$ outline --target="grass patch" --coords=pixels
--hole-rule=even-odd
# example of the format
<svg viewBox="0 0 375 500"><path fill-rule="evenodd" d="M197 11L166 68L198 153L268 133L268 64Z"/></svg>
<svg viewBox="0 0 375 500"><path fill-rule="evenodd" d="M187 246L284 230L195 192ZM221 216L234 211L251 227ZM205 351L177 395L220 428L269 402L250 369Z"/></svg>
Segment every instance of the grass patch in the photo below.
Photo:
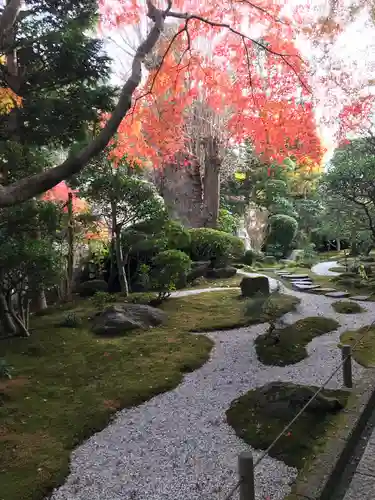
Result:
<svg viewBox="0 0 375 500"><path fill-rule="evenodd" d="M147 331L136 331L121 338L99 338L90 333L88 319L95 311L93 301L80 299L72 303L50 309L42 316L32 317L32 336L28 339L15 338L1 341L2 352L10 366L14 367L12 380L0 382L0 430L1 500L42 500L51 490L62 482L68 471L70 451L95 432L103 428L118 409L139 404L155 395L173 388L181 381L184 373L196 369L208 359L213 342L204 336L187 333L191 331L225 329L266 320L262 314L245 317L245 301L239 299L239 291L226 290L167 300L162 306L169 318L165 326ZM280 316L295 306L295 298L287 296L274 296ZM68 328L55 326L62 323L68 312L79 319L79 326Z"/></svg>
<svg viewBox="0 0 375 500"><path fill-rule="evenodd" d="M226 288L235 287L239 287L242 279L243 275L237 274L230 278L217 279L203 278L198 278L193 284L188 287L188 289L195 289L210 288L221 287ZM181 289L182 292L185 289Z"/></svg>
<svg viewBox="0 0 375 500"><path fill-rule="evenodd" d="M238 436L255 449L265 450L316 391L317 387L296 386L291 383L275 383L250 391L233 402L227 413L227 420ZM348 392L341 391L323 390L317 404L305 411L288 432L284 434L270 452L270 456L283 461L288 465L301 469L314 452L340 409L345 406L348 396Z"/></svg>
<svg viewBox="0 0 375 500"><path fill-rule="evenodd" d="M297 363L307 357L306 345L316 337L332 331L338 328L339 323L333 319L318 316L304 318L284 328L275 330L271 333L267 333L256 338L255 344L258 357L261 362L266 365L284 366Z"/></svg>
<svg viewBox="0 0 375 500"><path fill-rule="evenodd" d="M349 301L344 300L340 301L332 302L332 306L334 310L338 313L347 314L351 314L360 313L364 311L364 309L357 303L353 301Z"/></svg>
<svg viewBox="0 0 375 500"><path fill-rule="evenodd" d="M353 350L352 353L353 358L361 365L367 368L371 368L375 367L375 325L369 326L365 326L357 330L344 332L340 338L340 345L349 345L353 346L360 339L360 341Z"/></svg>

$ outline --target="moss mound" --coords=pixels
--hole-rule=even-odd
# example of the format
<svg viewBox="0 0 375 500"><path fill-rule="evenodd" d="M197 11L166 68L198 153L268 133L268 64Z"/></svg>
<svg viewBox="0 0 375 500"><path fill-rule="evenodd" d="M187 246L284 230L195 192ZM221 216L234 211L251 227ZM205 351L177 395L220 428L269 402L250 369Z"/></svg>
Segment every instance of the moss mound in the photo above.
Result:
<svg viewBox="0 0 375 500"><path fill-rule="evenodd" d="M274 382L250 391L233 402L226 414L228 423L232 426L238 436L254 448L265 450L311 397L318 388L314 387L295 385L290 383ZM323 436L329 424L331 424L336 415L346 404L348 393L343 391L324 390L293 425L291 429L281 437L277 444L270 451L270 456L283 461L288 465L301 469L307 459L312 453Z"/></svg>
<svg viewBox="0 0 375 500"><path fill-rule="evenodd" d="M340 313L345 314L351 314L360 313L364 311L364 310L358 303L351 301L347 301L343 300L341 301L337 301L331 304L333 308L336 312Z"/></svg>
<svg viewBox="0 0 375 500"><path fill-rule="evenodd" d="M316 337L335 330L339 327L339 323L333 319L317 316L319 317L310 317L304 318L284 328L274 330L258 337L255 342L256 350L259 359L263 364L268 365L284 366L297 363L307 357L306 345Z"/></svg>
<svg viewBox="0 0 375 500"><path fill-rule="evenodd" d="M367 368L370 367L375 367L375 325L368 326L365 326L357 330L344 332L340 338L341 345L355 345L360 338L360 340L352 352L352 356L358 363Z"/></svg>

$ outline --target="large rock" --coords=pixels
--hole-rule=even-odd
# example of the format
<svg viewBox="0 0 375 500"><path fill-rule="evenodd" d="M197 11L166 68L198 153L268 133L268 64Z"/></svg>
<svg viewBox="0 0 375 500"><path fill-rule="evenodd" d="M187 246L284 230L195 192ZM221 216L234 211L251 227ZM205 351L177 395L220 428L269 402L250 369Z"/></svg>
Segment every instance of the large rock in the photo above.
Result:
<svg viewBox="0 0 375 500"><path fill-rule="evenodd" d="M269 279L265 276L259 276L257 277L244 277L240 283L241 291L243 297L252 297L256 295L270 295L270 288Z"/></svg>
<svg viewBox="0 0 375 500"><path fill-rule="evenodd" d="M186 278L188 283L191 283L198 279L206 276L210 265L210 261L201 261L199 262L193 262L192 265L191 271L187 274L187 278Z"/></svg>
<svg viewBox="0 0 375 500"><path fill-rule="evenodd" d="M147 305L137 304L116 304L106 308L105 310L94 317L93 322L92 330L95 334L104 335L120 335L137 328L146 329L160 325L166 320L166 314L162 311Z"/></svg>
<svg viewBox="0 0 375 500"><path fill-rule="evenodd" d="M108 285L106 281L98 279L94 279L94 280L87 281L80 284L78 290L79 294L84 297L88 297L92 296L97 292L108 292Z"/></svg>
<svg viewBox="0 0 375 500"><path fill-rule="evenodd" d="M268 414L280 415L294 417L299 410L311 399L315 392L316 388L307 386L297 385L286 382L272 382L258 389L259 406L264 408ZM310 404L305 411L316 413L334 413L342 409L343 405L338 398L328 396L321 392Z"/></svg>
<svg viewBox="0 0 375 500"><path fill-rule="evenodd" d="M206 276L209 278L213 279L217 279L230 278L236 275L237 271L236 267L227 266L226 267L210 269L207 272Z"/></svg>

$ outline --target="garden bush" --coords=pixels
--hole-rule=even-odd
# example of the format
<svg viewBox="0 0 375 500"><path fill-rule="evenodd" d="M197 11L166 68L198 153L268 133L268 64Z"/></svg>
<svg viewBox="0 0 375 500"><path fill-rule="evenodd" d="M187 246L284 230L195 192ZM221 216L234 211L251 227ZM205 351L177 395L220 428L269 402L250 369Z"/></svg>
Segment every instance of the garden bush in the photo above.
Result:
<svg viewBox="0 0 375 500"><path fill-rule="evenodd" d="M264 256L262 252L259 252L253 249L248 249L244 254L242 259L243 263L250 266L254 264L257 260L261 262L264 260Z"/></svg>
<svg viewBox="0 0 375 500"><path fill-rule="evenodd" d="M218 230L207 228L194 228L189 231L191 238L190 255L193 260L209 260L218 264L222 264L227 262L232 259L238 258L242 258L244 253L244 243L240 238Z"/></svg>
<svg viewBox="0 0 375 500"><path fill-rule="evenodd" d="M280 246L280 251L282 251L284 256L290 248L292 242L297 233L298 225L297 221L292 217L285 215L280 214L278 215L274 215L269 218L269 226L270 230L266 245L267 253L271 253L277 257L273 252L269 252L268 249L269 246L276 245Z"/></svg>
<svg viewBox="0 0 375 500"><path fill-rule="evenodd" d="M166 250L155 256L152 262L151 273L151 279L152 287L159 292L159 298L162 299L169 297L171 292L176 289L177 284L182 281L186 282L188 273L191 269L191 259L187 254L179 250Z"/></svg>

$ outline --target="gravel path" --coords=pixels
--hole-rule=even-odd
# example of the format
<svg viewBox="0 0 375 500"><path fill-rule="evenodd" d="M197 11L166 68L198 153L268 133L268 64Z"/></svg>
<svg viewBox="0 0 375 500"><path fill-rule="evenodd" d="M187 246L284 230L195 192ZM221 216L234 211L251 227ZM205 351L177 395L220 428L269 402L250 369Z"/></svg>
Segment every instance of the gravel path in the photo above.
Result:
<svg viewBox="0 0 375 500"><path fill-rule="evenodd" d="M175 390L159 395L137 407L120 411L113 422L105 429L92 437L72 453L70 474L65 484L51 495L53 500L221 500L237 479L237 454L249 448L226 423L225 413L232 401L250 389L258 387L270 381L278 380L321 385L340 361L340 352L337 345L341 332L349 328L357 328L372 322L375 311L375 304L365 303L367 311L359 315L345 316L335 313L330 305L335 299L286 290L283 292L300 297L302 301L296 312L286 314L283 321L290 323L307 316L320 315L336 318L343 326L336 331L313 340L308 347L309 357L297 364L286 367L266 367L257 360L253 340L267 329L266 324L228 331L207 334L215 343L209 362L194 372L186 375L183 381ZM256 470L256 500L281 500L290 490L289 484L296 478L297 470L267 456ZM342 387L340 371L328 386L334 388ZM362 368L354 362L353 371L354 379L360 377ZM254 450L255 458L260 454Z"/></svg>
<svg viewBox="0 0 375 500"><path fill-rule="evenodd" d="M336 276L340 275L340 272L330 271L331 268L340 266L340 263L336 261L327 261L325 262L321 262L313 266L312 266L311 270L314 274L322 276Z"/></svg>

